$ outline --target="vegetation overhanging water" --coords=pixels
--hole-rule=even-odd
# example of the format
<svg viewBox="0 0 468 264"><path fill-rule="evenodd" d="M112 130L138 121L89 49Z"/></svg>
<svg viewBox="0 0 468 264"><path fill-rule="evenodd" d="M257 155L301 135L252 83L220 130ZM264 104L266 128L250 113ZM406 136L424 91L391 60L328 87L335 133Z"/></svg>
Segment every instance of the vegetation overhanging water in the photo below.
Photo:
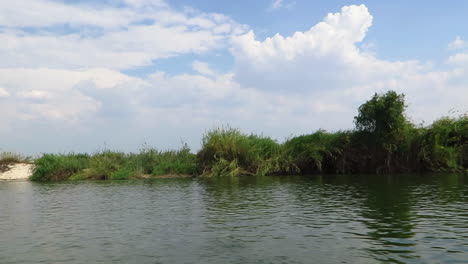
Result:
<svg viewBox="0 0 468 264"><path fill-rule="evenodd" d="M468 115L464 114L458 117L444 117L427 126L418 126L410 122L405 113L404 95L391 91L384 94L377 94L358 108L358 115L353 119L356 126L354 130L331 132L319 130L314 133L290 138L281 144L271 138L260 135L242 133L240 130L228 127L211 130L203 136L201 150L194 155L185 144L180 150L162 151L146 146L138 153L126 153L107 150L92 154L44 154L34 161L35 167L31 180L38 181L51 181L92 179L115 180L164 176L207 176L272 175L329 173L334 174L369 173L383 174L388 173L421 172L466 172L468 168ZM0 159L0 165L9 159Z"/></svg>

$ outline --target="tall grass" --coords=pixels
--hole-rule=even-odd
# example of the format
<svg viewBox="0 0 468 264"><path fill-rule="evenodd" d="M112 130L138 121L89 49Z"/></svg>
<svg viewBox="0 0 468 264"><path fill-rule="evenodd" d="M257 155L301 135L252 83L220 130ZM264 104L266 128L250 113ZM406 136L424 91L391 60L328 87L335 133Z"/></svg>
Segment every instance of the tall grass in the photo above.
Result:
<svg viewBox="0 0 468 264"><path fill-rule="evenodd" d="M141 149L140 153L133 157L134 166L141 169L142 172L148 175L158 176L165 175L194 175L197 173L196 156L190 152L190 149L185 143L181 149L177 150L158 151L157 149L145 147L146 148Z"/></svg>
<svg viewBox="0 0 468 264"><path fill-rule="evenodd" d="M68 154L45 154L41 157L35 160L34 165L33 173L30 179L34 181L57 181L64 180L88 167L90 158L88 154L77 154L72 153Z"/></svg>
<svg viewBox="0 0 468 264"><path fill-rule="evenodd" d="M159 151L153 148L145 147L138 153L126 153L108 150L95 153L91 155L85 154L45 154L35 161L35 166L31 180L36 181L47 181L76 180L90 179L97 180L123 180L135 178L149 178L153 176L169 175L193 175L197 174L196 157L185 144L180 150L170 151Z"/></svg>
<svg viewBox="0 0 468 264"><path fill-rule="evenodd" d="M325 130L319 130L312 134L295 137L286 141L283 147L286 154L301 173L344 173L349 170L344 162L346 157L345 152L350 141L351 132L340 131L335 133L326 132Z"/></svg>
<svg viewBox="0 0 468 264"><path fill-rule="evenodd" d="M417 127L409 123L404 123L398 134L389 131L392 135L391 141L381 141L378 145L368 132L359 130L331 132L320 130L313 133L290 138L281 145L269 138L262 136L244 134L240 130L229 128L221 128L208 131L203 138L201 150L197 153L198 165L204 176L268 175L277 174L358 173L377 173L424 172L424 171L445 172L468 171L468 116L464 115L456 118L443 118L426 127Z"/></svg>
<svg viewBox="0 0 468 264"><path fill-rule="evenodd" d="M434 122L431 126L424 130L421 137L420 150L419 154L425 166L434 171L458 171L468 168L468 115L464 115L458 118L442 118Z"/></svg>
<svg viewBox="0 0 468 264"><path fill-rule="evenodd" d="M263 175L280 173L289 170L289 166L282 164L288 160L282 158L282 150L281 145L274 140L270 138L253 134L249 135L241 132L238 129L228 128L220 128L209 131L205 134L202 140L202 149L197 153L198 164L204 176L227 176L250 175Z"/></svg>

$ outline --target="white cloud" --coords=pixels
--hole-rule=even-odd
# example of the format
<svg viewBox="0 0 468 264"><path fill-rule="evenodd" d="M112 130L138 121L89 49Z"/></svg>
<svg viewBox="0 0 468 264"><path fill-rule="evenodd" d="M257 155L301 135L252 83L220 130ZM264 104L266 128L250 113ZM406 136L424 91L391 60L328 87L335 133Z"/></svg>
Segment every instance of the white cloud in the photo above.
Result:
<svg viewBox="0 0 468 264"><path fill-rule="evenodd" d="M363 40L368 29L372 24L372 18L365 5L344 7L341 13L329 14L324 20L305 32L297 32L289 37L284 37L278 34L263 41L256 40L253 31L234 38L232 52L236 60L236 75L238 80L247 85L254 85L264 87L268 89L285 89L292 90L327 89L331 82L356 81L360 78L367 78L368 74L379 75L386 71L393 71L397 68L405 67L406 63L387 65L378 61L372 56L360 51L355 44ZM256 82L259 75L264 76L262 85Z"/></svg>
<svg viewBox="0 0 468 264"><path fill-rule="evenodd" d="M406 94L410 113L417 121L425 120L430 121L447 113L453 106L461 111L467 111L468 89L462 80L468 80L467 74L459 66L446 71L439 71L432 66L415 61L390 61L379 59L374 52L368 52L357 47L364 39L373 19L365 5L343 7L340 13L328 14L324 20L305 32L297 32L287 38L278 34L264 40L257 40L253 31L233 38L231 51L235 59L235 80L243 87L251 87L269 93L282 94L285 98L300 95L310 101L303 103L313 105L309 113L329 115L331 111L341 112L340 121L341 125L334 128L350 126L358 106L376 92L382 92L392 89ZM466 62L466 54L457 54L450 58L449 62L460 65ZM298 99L298 104L304 101Z"/></svg>
<svg viewBox="0 0 468 264"><path fill-rule="evenodd" d="M296 2L293 1L289 2L288 2L284 0L273 0L270 5L269 8L269 10L273 10L283 8L291 9L292 8L295 6Z"/></svg>
<svg viewBox="0 0 468 264"><path fill-rule="evenodd" d="M453 55L448 58L448 63L456 65L464 65L468 66L468 53L460 53Z"/></svg>
<svg viewBox="0 0 468 264"><path fill-rule="evenodd" d="M67 34L57 34L53 32L29 33L14 28L16 23L26 23L9 18L10 27L0 34L0 43L8 43L0 48L0 113L0 137L11 138L11 147L26 148L33 152L62 150L93 151L103 142L126 149L138 148L144 141L162 147L177 147L181 138L196 148L203 132L212 127L228 124L248 131L261 132L281 140L293 133L307 133L319 128L332 129L350 129L357 107L374 93L393 89L406 94L411 117L417 122L421 120L431 121L447 113L452 107L466 112L468 99L468 71L464 52L448 57L448 69L443 71L417 61L389 61L378 58L376 53L359 48L372 24L372 16L365 5L343 7L341 12L327 15L323 20L304 32L297 32L291 36L276 35L259 41L253 31L242 33L243 27L220 14L207 14L192 10L177 12L160 1L138 0L124 0L129 7L117 10L107 6L95 7L110 12L129 12L116 24L129 26L126 31L95 18L72 22L78 24L89 23L105 29L103 33L86 38L81 31ZM236 62L231 72L223 73L213 70L206 61L192 61L192 68L196 73L171 74L158 70L146 77L134 77L124 74L120 70L151 63L154 59L186 53L202 53L227 45L226 40L232 37L230 51ZM130 23L139 9L150 17L158 12L158 23L134 25ZM86 5L71 6L58 2L52 3L62 8L75 8L82 12L91 12ZM44 25L59 23L59 18L41 18L36 18ZM52 2L39 0L46 6Z"/></svg>
<svg viewBox="0 0 468 264"><path fill-rule="evenodd" d="M275 9L280 8L283 4L283 0L274 0L271 5L271 8Z"/></svg>
<svg viewBox="0 0 468 264"><path fill-rule="evenodd" d="M448 48L454 50L466 48L468 45L460 36L456 36L455 40L450 43L449 42Z"/></svg>
<svg viewBox="0 0 468 264"><path fill-rule="evenodd" d="M44 67L73 69L103 67L119 70L149 65L155 60L183 54L195 53L200 54L225 47L226 40L231 36L245 32L245 26L240 25L228 17L217 13L186 12L173 10L161 1L137 0L125 1L131 5L119 8L107 5L98 6L66 4L48 0L27 1L26 0L0 2L0 26L5 27L0 33L0 42L8 44L0 46L1 61L0 66L5 68L18 67ZM23 27L30 27L28 31L23 30Z"/></svg>
<svg viewBox="0 0 468 264"><path fill-rule="evenodd" d="M197 61L193 61L192 64L192 68L197 72L203 75L207 75L210 76L215 75L215 72L211 69L209 64L205 62Z"/></svg>
<svg viewBox="0 0 468 264"><path fill-rule="evenodd" d="M181 17L182 20L187 18L182 15L172 10L162 1L136 0L126 0L122 2L130 5L123 8L118 6L100 5L98 1L93 4L66 4L61 1L45 0L37 0L33 1L27 0L16 0L14 1L1 1L0 6L1 13L0 20L0 25L8 27L32 27L36 28L67 24L71 26L79 25L82 26L95 26L110 29L114 29L149 18L156 18L156 14L160 12L166 12L166 16L161 17L158 21L163 21L169 17Z"/></svg>
<svg viewBox="0 0 468 264"><path fill-rule="evenodd" d="M144 26L133 28L123 32L111 33L96 39L83 39L79 35L53 36L22 36L18 34L0 34L0 41L7 43L17 43L13 46L0 48L4 58L0 63L0 67L48 67L73 69L82 68L103 67L115 69L126 69L151 64L153 60L185 53L199 53L208 51L215 48L219 45L222 38L214 36L210 33L201 31L195 32L190 32L180 27L172 28L167 28L156 26Z"/></svg>
<svg viewBox="0 0 468 264"><path fill-rule="evenodd" d="M29 90L27 91L21 91L18 95L25 98L38 99L49 99L51 96L49 92L42 90Z"/></svg>

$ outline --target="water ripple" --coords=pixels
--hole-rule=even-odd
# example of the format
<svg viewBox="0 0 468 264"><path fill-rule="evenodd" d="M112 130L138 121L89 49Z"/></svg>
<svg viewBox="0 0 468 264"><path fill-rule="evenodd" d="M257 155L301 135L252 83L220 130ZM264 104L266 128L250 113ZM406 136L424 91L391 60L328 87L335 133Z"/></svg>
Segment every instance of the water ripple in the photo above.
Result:
<svg viewBox="0 0 468 264"><path fill-rule="evenodd" d="M273 177L247 177L223 179L166 179L154 181L94 182L38 184L27 182L0 182L0 263L205 263L459 263L464 263L468 258L468 212L467 207L468 187L463 175L447 175L355 176Z"/></svg>

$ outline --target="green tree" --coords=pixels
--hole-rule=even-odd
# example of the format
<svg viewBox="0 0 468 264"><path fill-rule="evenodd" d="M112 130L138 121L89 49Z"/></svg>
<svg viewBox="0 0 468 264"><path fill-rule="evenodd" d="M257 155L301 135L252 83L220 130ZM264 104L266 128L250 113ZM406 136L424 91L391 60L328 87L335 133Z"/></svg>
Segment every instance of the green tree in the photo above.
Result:
<svg viewBox="0 0 468 264"><path fill-rule="evenodd" d="M368 101L359 107L358 114L355 118L356 129L364 134L368 144L373 151L373 154L378 161L383 163L387 171L391 170L392 155L404 141L406 132L410 125L405 115L406 106L404 100L404 94L398 94L394 91L389 91L384 94L376 94Z"/></svg>

